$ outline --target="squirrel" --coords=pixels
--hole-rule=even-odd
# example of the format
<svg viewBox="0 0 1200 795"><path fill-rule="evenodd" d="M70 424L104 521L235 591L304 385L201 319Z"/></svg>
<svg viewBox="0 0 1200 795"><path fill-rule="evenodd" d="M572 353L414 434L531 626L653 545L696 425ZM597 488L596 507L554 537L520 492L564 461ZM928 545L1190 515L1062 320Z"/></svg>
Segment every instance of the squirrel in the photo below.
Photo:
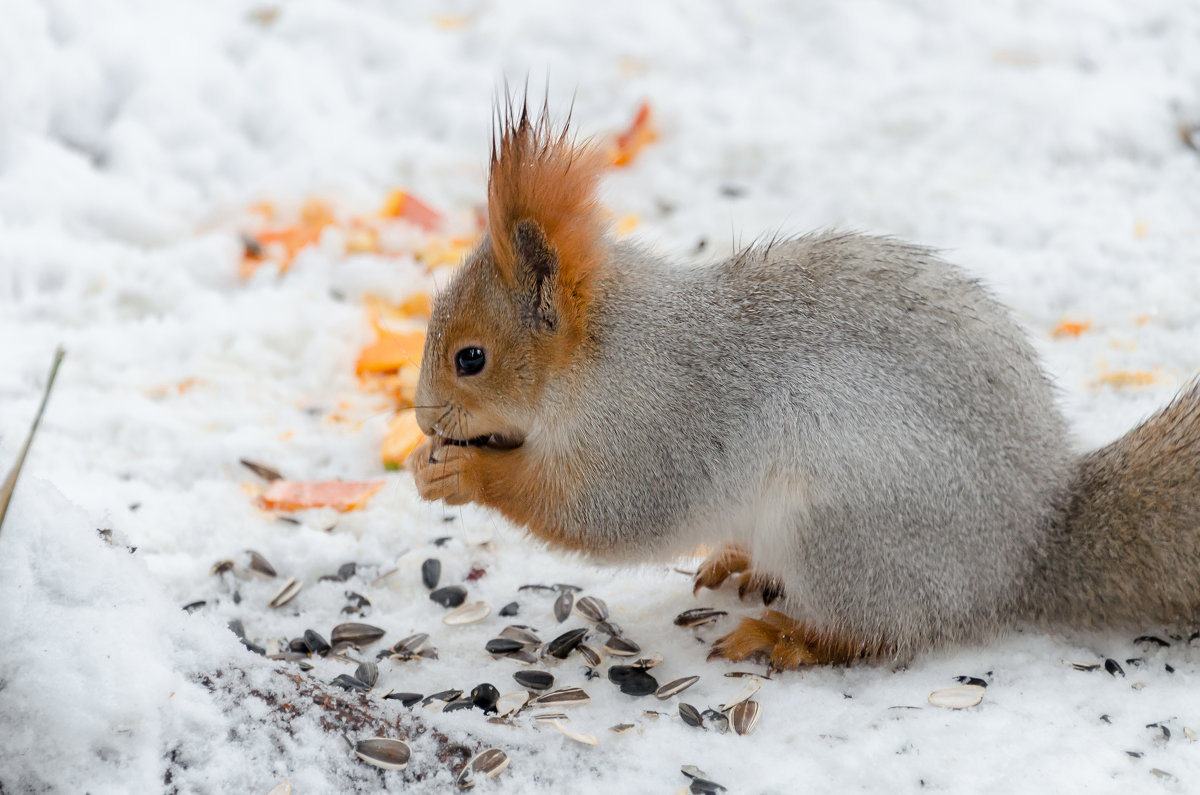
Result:
<svg viewBox="0 0 1200 795"><path fill-rule="evenodd" d="M499 114L492 142L485 237L433 303L415 401L424 440L407 461L423 499L487 505L552 545L609 561L657 559L716 548L695 577L696 590L738 575L741 593L760 593L771 608L760 618L747 617L713 645L713 656L736 660L765 655L774 669L875 658L901 662L940 645L982 640L1019 622L1096 629L1172 623L1200 616L1200 382L1192 382L1163 410L1107 447L1082 455L1073 453L1052 386L1023 330L980 283L927 248L884 237L826 231L756 244L712 265L676 264L610 234L595 191L607 161L604 150L517 101Z"/></svg>

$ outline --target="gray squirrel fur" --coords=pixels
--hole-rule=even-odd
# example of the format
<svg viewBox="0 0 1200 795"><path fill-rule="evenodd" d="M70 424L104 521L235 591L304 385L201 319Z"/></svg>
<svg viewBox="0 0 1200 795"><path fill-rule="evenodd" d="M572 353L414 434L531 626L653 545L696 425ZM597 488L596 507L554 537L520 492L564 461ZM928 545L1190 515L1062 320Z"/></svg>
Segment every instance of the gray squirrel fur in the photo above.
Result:
<svg viewBox="0 0 1200 795"><path fill-rule="evenodd" d="M490 408L521 432L521 454L575 485L569 501L537 508L568 546L608 561L634 561L679 555L699 546L735 542L749 552L755 570L783 583L785 614L819 630L852 637L901 661L935 645L981 639L1019 620L1084 627L1147 626L1200 616L1200 388L1193 383L1166 409L1106 448L1084 455L1074 454L1049 381L1023 331L979 283L929 250L889 238L843 233L818 233L748 249L722 262L700 266L672 264L634 245L610 241L591 279L586 331L567 367L538 385L536 402L525 405L499 394ZM426 434L457 438L436 424L456 395L433 375L455 356L450 327L465 316L529 318L530 288L514 288L499 277L487 239L435 301L418 394L418 418ZM554 332L525 322L531 339ZM555 255L553 242L542 239L542 254ZM479 450L478 455L505 456L512 451Z"/></svg>

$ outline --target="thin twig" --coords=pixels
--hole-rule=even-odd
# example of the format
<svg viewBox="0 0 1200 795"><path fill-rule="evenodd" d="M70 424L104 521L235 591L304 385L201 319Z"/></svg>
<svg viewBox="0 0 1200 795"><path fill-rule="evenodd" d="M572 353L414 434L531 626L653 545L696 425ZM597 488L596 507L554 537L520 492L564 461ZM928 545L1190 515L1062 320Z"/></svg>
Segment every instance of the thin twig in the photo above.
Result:
<svg viewBox="0 0 1200 795"><path fill-rule="evenodd" d="M17 480L37 429L39 425L60 365L66 352L59 346L55 351L53 362L40 404L25 441L13 466L0 487L0 528L2 528L4 519L16 485Z"/></svg>

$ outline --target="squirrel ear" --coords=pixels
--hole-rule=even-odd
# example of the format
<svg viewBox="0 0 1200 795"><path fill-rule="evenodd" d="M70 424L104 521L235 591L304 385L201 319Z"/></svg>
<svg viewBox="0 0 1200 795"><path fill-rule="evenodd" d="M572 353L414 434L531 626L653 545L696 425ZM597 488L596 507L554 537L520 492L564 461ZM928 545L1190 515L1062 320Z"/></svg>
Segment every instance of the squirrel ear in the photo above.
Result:
<svg viewBox="0 0 1200 795"><path fill-rule="evenodd" d="M512 236L512 242L515 266L513 275L517 284L525 320L536 332L553 332L559 324L559 314L556 297L560 267L557 254L551 246L543 229L533 219L526 219L517 223Z"/></svg>
<svg viewBox="0 0 1200 795"><path fill-rule="evenodd" d="M604 152L594 144L575 144L566 128L555 130L544 109L539 120L532 120L524 103L519 110L509 103L501 121L492 154L488 190L488 228L497 271L504 282L532 300L531 312L539 327L569 328L578 333L584 329L593 274L607 256L606 222L596 200L596 187L606 163Z"/></svg>

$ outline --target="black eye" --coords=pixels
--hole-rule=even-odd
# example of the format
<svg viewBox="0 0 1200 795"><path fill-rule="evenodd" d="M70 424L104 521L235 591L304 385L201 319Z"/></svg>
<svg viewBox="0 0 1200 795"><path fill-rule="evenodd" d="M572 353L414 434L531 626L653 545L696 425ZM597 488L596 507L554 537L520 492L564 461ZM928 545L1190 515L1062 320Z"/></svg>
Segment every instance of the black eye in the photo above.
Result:
<svg viewBox="0 0 1200 795"><path fill-rule="evenodd" d="M484 367L486 360L485 352L481 348L473 347L467 347L458 351L455 358L457 376L469 376L479 373Z"/></svg>

